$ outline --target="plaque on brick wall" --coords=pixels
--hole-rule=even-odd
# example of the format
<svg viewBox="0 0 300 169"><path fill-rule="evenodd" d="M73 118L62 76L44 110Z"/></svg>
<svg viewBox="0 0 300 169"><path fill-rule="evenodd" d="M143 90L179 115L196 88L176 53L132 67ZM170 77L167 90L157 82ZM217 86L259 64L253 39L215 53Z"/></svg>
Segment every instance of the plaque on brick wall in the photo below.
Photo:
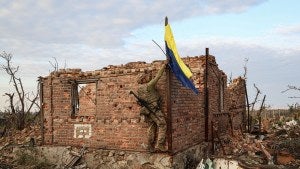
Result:
<svg viewBox="0 0 300 169"><path fill-rule="evenodd" d="M91 124L74 124L74 138L90 138L92 134L92 131Z"/></svg>

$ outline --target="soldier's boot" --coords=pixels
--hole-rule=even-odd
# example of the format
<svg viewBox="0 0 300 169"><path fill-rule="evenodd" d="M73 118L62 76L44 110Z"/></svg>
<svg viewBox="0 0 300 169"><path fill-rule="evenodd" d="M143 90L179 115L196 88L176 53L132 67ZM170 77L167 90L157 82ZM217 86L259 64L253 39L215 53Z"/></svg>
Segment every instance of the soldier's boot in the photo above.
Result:
<svg viewBox="0 0 300 169"><path fill-rule="evenodd" d="M148 149L150 153L154 153L155 152L155 148L153 146L149 145L148 144Z"/></svg>

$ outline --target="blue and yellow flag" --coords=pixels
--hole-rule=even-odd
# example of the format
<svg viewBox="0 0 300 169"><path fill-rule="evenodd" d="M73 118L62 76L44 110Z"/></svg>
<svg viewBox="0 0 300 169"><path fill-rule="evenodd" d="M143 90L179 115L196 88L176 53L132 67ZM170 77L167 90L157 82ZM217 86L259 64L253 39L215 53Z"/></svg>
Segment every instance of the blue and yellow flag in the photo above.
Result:
<svg viewBox="0 0 300 169"><path fill-rule="evenodd" d="M170 25L169 25L166 17L165 30L165 38L166 54L169 60L169 65L172 71L175 75L178 80L182 83L182 85L191 89L197 94L200 92L195 88L195 87L193 83L190 79L192 75L192 73L190 70L184 63L180 57L178 53L174 39Z"/></svg>

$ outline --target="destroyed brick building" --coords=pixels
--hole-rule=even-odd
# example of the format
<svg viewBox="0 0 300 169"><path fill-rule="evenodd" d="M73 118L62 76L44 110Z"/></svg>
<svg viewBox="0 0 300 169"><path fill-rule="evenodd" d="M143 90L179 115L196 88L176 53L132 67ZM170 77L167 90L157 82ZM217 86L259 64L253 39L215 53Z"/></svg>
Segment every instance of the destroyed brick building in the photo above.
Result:
<svg viewBox="0 0 300 169"><path fill-rule="evenodd" d="M157 88L162 98L162 110L165 115L167 123L167 153L149 153L145 146L147 142L147 131L149 126L140 115L140 107L133 96L128 93L137 91L138 87L137 79L140 74L151 73L155 74L164 62L159 60L151 63L139 62L133 62L117 66L108 66L100 70L83 72L79 69L64 69L53 72L48 76L41 78L41 93L43 128L43 145L66 146L83 146L110 151L114 151L112 158L118 152L122 152L124 159L134 153L138 153L154 163L160 158L161 165L167 168L176 167L180 169L187 158L188 152L192 152L192 158L199 159L211 148L205 143L212 141L212 124L216 124L220 132L226 132L231 129L241 127L245 121L245 96L244 79L238 78L228 85L226 73L219 69L213 55L182 58L193 73L192 80L200 93L196 95L193 91L182 86L170 70L165 72L158 82ZM137 158L135 163L142 161Z"/></svg>

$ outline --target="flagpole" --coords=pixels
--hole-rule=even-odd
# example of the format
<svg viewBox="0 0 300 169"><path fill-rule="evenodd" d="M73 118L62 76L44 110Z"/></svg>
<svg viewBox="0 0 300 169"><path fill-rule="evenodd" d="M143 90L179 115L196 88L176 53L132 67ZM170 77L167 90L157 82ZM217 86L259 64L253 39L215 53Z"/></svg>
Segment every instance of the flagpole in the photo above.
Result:
<svg viewBox="0 0 300 169"><path fill-rule="evenodd" d="M165 17L165 28L168 25L168 19L167 16ZM167 53L165 55L166 56L166 59L168 64L170 59L171 59L167 56ZM166 42L165 43L166 43ZM166 51L167 52L167 51ZM169 68L169 67L168 67ZM169 69L170 70L170 69Z"/></svg>
<svg viewBox="0 0 300 169"><path fill-rule="evenodd" d="M167 136L168 150L170 154L173 154L172 145L172 120L171 109L172 105L171 100L171 71L169 66L167 66L166 75L166 96L167 114ZM169 18L165 17L165 26L169 25L168 24L168 19ZM166 53L166 55L167 65L169 62L169 58Z"/></svg>
<svg viewBox="0 0 300 169"><path fill-rule="evenodd" d="M166 15L165 20L165 26L169 25L168 24L168 19Z"/></svg>

